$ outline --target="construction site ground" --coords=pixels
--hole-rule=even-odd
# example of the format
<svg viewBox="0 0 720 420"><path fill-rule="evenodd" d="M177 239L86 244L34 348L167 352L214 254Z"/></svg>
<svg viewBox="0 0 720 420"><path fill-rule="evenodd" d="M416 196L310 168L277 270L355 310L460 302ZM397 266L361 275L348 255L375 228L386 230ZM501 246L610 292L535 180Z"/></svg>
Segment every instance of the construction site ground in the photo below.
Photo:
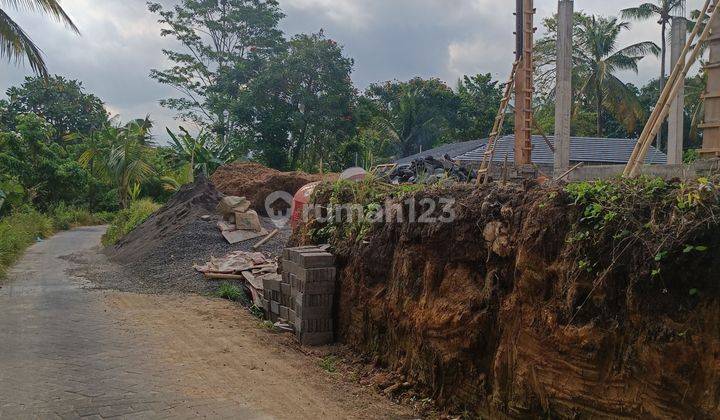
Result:
<svg viewBox="0 0 720 420"><path fill-rule="evenodd" d="M314 418L406 418L414 415L410 409L393 403L350 375L328 372L328 366L322 367L323 350L308 352L294 345L288 336L272 332L237 304L195 294L143 294L98 289L82 275L83 271L99 271L119 276L129 275L101 255L99 242L105 228L93 227L64 232L29 249L0 288L0 305L3 309L0 329L0 418Z"/></svg>

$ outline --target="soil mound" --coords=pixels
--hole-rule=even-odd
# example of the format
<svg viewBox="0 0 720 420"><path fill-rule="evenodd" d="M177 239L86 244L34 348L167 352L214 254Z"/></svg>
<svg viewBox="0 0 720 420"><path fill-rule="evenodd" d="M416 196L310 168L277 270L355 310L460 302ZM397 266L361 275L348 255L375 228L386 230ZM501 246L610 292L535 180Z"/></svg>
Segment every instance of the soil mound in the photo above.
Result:
<svg viewBox="0 0 720 420"><path fill-rule="evenodd" d="M303 186L309 183L337 177L332 175L313 175L302 172L283 172L269 168L257 163L249 162L237 162L220 167L212 176L211 179L213 183L223 194L231 196L246 197L252 204L252 208L262 215L266 215L265 204L266 197L275 191L283 191L294 195Z"/></svg>
<svg viewBox="0 0 720 420"><path fill-rule="evenodd" d="M201 176L194 183L183 186L175 196L143 223L109 249L108 254L114 260L122 263L134 261L142 258L157 248L164 246L164 243L180 233L188 226L196 222L202 215L213 215L222 195L206 178Z"/></svg>
<svg viewBox="0 0 720 420"><path fill-rule="evenodd" d="M397 372L400 381L385 391L394 395L410 385L451 411L500 418L719 418L720 414L720 288L718 281L720 238L718 191L712 181L674 185L634 179L614 191L612 185L581 184L574 197L565 189L531 185L477 189L468 186L416 192L415 200L454 197L455 220L449 223L386 223L377 225L361 239L351 238L335 245L340 268L337 336L359 353ZM588 195L608 193L613 198L580 204ZM629 189L648 183L637 193Z"/></svg>

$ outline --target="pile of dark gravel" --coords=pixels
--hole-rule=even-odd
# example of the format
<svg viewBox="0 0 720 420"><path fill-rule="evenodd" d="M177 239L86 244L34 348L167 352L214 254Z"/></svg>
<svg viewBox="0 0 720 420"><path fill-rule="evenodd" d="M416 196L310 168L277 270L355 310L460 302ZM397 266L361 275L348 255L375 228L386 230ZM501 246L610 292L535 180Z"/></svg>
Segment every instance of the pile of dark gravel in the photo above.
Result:
<svg viewBox="0 0 720 420"><path fill-rule="evenodd" d="M209 282L193 269L193 265L205 263L212 256L219 257L233 251L250 251L252 246L262 238L231 245L224 239L216 225L220 218L214 211L222 196L209 181L203 178L185 187L163 207L115 245L106 250L107 257L125 269L127 275L100 276L93 279L102 287L145 293L178 293L189 292L204 293L214 291L219 282ZM258 250L275 257L281 253L291 234L290 229L285 229ZM275 228L269 218L261 221L269 232Z"/></svg>

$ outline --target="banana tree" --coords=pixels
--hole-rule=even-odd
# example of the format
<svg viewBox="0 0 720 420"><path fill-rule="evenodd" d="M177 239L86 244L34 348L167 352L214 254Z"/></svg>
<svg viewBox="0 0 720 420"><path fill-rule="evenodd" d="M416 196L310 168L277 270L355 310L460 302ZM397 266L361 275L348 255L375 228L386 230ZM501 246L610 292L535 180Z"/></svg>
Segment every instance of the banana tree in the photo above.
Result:
<svg viewBox="0 0 720 420"><path fill-rule="evenodd" d="M194 182L194 175L202 173L207 176L220 166L232 160L234 157L229 145L221 145L213 142L210 134L206 132L202 131L196 136L191 135L184 127L179 127L180 134L173 133L170 129L166 129L171 141L171 146L177 156L180 160L189 164L192 169L190 176L190 182Z"/></svg>

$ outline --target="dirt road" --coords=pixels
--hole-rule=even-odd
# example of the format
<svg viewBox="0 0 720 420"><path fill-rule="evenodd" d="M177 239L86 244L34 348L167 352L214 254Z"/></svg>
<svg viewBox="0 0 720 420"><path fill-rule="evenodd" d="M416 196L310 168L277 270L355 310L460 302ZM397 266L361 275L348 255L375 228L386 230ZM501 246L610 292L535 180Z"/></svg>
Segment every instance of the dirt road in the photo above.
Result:
<svg viewBox="0 0 720 420"><path fill-rule="evenodd" d="M12 270L0 289L0 418L291 418L406 418L413 414L338 374L328 373L319 366L318 359L286 344L286 339L264 329L248 313L232 303L193 295L161 296L94 290L87 281L69 274L79 268L65 256L75 253L97 253L103 228L81 228L63 233L33 246Z"/></svg>

